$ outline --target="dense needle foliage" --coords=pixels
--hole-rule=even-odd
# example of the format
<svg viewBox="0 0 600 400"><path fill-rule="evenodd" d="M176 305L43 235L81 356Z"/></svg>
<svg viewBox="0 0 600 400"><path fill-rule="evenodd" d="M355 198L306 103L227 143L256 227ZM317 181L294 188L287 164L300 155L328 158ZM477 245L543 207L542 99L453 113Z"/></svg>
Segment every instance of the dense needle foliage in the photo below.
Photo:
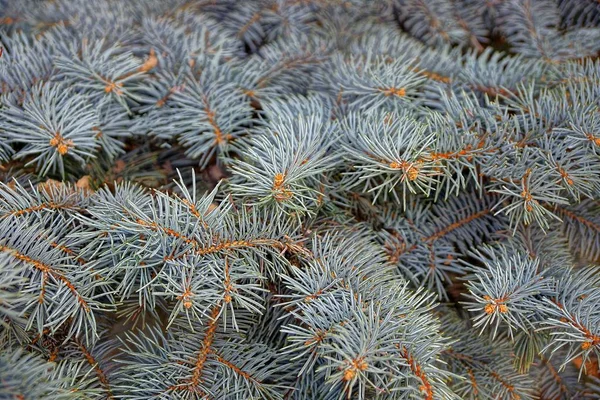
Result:
<svg viewBox="0 0 600 400"><path fill-rule="evenodd" d="M0 399L340 399L548 399L600 399L600 2L583 0L0 0Z"/></svg>

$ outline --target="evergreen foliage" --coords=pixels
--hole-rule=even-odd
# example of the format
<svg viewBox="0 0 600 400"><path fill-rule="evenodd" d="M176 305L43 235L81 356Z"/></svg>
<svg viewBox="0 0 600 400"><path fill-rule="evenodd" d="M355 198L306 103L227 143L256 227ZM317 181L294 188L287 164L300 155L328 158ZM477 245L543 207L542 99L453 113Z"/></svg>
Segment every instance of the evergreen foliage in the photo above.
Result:
<svg viewBox="0 0 600 400"><path fill-rule="evenodd" d="M0 399L498 399L600 399L600 6L594 0L192 0L21 0L0 2Z"/></svg>

